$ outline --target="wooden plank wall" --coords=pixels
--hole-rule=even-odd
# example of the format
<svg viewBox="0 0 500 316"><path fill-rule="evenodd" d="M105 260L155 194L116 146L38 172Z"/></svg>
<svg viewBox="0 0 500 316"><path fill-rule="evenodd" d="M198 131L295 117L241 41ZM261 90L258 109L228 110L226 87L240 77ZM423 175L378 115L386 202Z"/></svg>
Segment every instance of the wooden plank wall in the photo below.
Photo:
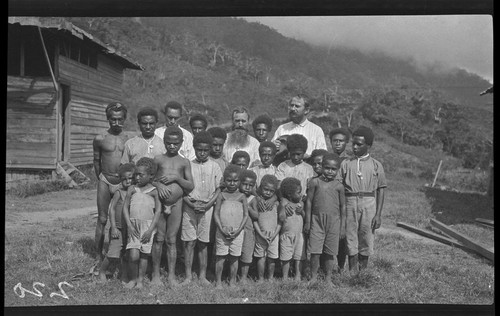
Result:
<svg viewBox="0 0 500 316"><path fill-rule="evenodd" d="M56 161L56 137L57 133L56 126L56 115L57 95L52 82L51 78L35 78L7 76L7 115L6 154L6 167L16 168L53 168Z"/></svg>
<svg viewBox="0 0 500 316"><path fill-rule="evenodd" d="M74 165L83 165L92 163L93 159L93 152L92 141L97 134L104 133L109 126L105 114L105 108L109 102L118 101L122 100L123 67L104 56L100 55L98 59L98 68L96 69L89 67L59 55L59 78L71 86L71 99L70 104L71 110L71 119L70 154L69 161Z"/></svg>

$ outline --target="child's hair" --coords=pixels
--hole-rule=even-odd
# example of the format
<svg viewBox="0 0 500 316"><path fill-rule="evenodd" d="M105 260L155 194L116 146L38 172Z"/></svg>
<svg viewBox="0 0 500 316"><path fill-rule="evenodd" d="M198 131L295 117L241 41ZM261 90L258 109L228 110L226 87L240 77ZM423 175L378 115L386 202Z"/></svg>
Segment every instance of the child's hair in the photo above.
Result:
<svg viewBox="0 0 500 316"><path fill-rule="evenodd" d="M269 141L264 141L260 143L259 148L259 154L260 154L262 149L265 148L271 148L273 156L274 155L275 155L277 151L276 146L273 142Z"/></svg>
<svg viewBox="0 0 500 316"><path fill-rule="evenodd" d="M245 151L243 151L239 150L241 151L236 151L233 155L231 162L231 164L235 164L237 160L238 159L242 157L245 158L248 164L250 163L250 158L249 154Z"/></svg>
<svg viewBox="0 0 500 316"><path fill-rule="evenodd" d="M307 139L302 135L300 134L293 134L288 136L287 141L287 149L289 152L295 149L301 149L305 152L307 151L308 143Z"/></svg>
<svg viewBox="0 0 500 316"><path fill-rule="evenodd" d="M301 187L301 181L296 178L292 177L288 177L284 179L283 179L280 185L280 191L282 196L288 199L289 199L291 195L295 193L297 189Z"/></svg>
<svg viewBox="0 0 500 316"><path fill-rule="evenodd" d="M242 170L242 169L235 165L229 164L225 169L223 175L223 177L224 179L230 175L230 174L235 173L238 175L238 179L241 174Z"/></svg>
<svg viewBox="0 0 500 316"><path fill-rule="evenodd" d="M279 181L276 177L276 176L270 174L265 174L261 180L260 185L261 186L266 183L274 185L275 188L278 188Z"/></svg>
<svg viewBox="0 0 500 316"><path fill-rule="evenodd" d="M327 150L323 149L315 149L311 152L311 156L309 158L305 159L306 162L312 165L314 161L314 158L320 156L324 156L324 155L329 153Z"/></svg>
<svg viewBox="0 0 500 316"><path fill-rule="evenodd" d="M154 116L157 122L158 120L158 113L154 108L150 107L142 107L137 114L137 117L138 123L142 117L145 116Z"/></svg>
<svg viewBox="0 0 500 316"><path fill-rule="evenodd" d="M163 111L165 114L170 107L170 109L179 110L182 116L182 110L183 110L182 106L179 102L175 101L169 101L165 106L163 110Z"/></svg>
<svg viewBox="0 0 500 316"><path fill-rule="evenodd" d="M119 166L118 173L121 178L126 172L134 172L136 167L134 163L130 162L128 163L126 163Z"/></svg>
<svg viewBox="0 0 500 316"><path fill-rule="evenodd" d="M209 132L205 131L202 131L195 135L193 139L193 147L200 143L212 145L213 141L213 137L212 136Z"/></svg>
<svg viewBox="0 0 500 316"><path fill-rule="evenodd" d="M148 169L146 169L149 174L155 174L156 172L156 167L153 159L148 157L143 157L139 159L136 164L136 168L141 167L139 166L144 166Z"/></svg>
<svg viewBox="0 0 500 316"><path fill-rule="evenodd" d="M120 112L124 113L124 116L126 119L127 115L127 109L122 103L118 102L112 102L108 104L105 110L106 116L108 120L111 116L111 112Z"/></svg>
<svg viewBox="0 0 500 316"><path fill-rule="evenodd" d="M329 136L330 142L333 136L339 134L343 134L346 138L346 142L348 142L350 138L350 133L347 129L343 128L337 128L330 131Z"/></svg>
<svg viewBox="0 0 500 316"><path fill-rule="evenodd" d="M247 178L253 179L255 182L257 178L257 175L252 171L248 169L244 169L246 170L242 170L239 177L240 181L242 181Z"/></svg>
<svg viewBox="0 0 500 316"><path fill-rule="evenodd" d="M189 121L190 127L194 121L200 121L204 123L205 129L208 125L208 122L206 118L206 117L199 113L196 113L190 117Z"/></svg>
<svg viewBox="0 0 500 316"><path fill-rule="evenodd" d="M212 127L207 130L212 136L214 138L220 138L224 139L224 142L227 138L227 133L223 128L219 127Z"/></svg>
<svg viewBox="0 0 500 316"><path fill-rule="evenodd" d="M168 136L172 135L173 136L179 136L182 141L183 137L183 133L181 129L177 126L174 125L172 126L167 127L164 133L164 141Z"/></svg>
<svg viewBox="0 0 500 316"><path fill-rule="evenodd" d="M270 115L265 114L257 116L252 123L252 126L254 130L255 130L258 124L265 124L269 133L272 129L272 121L271 117L268 116Z"/></svg>
<svg viewBox="0 0 500 316"><path fill-rule="evenodd" d="M365 142L368 146L372 146L374 138L374 134L372 130L368 127L364 126L359 126L358 129L353 132L353 137L356 136L360 136L364 137L365 141Z"/></svg>
<svg viewBox="0 0 500 316"><path fill-rule="evenodd" d="M326 153L323 157L322 163L324 164L326 160L327 161L334 161L338 163L336 164L340 164L341 160L339 156L337 154L333 153Z"/></svg>

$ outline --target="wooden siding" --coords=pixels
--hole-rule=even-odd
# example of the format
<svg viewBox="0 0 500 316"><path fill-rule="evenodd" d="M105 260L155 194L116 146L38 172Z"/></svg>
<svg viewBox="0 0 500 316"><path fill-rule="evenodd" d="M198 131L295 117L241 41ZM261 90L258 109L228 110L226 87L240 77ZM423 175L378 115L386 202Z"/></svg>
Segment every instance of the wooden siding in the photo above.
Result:
<svg viewBox="0 0 500 316"><path fill-rule="evenodd" d="M93 150L92 143L95 136L99 134L104 133L109 126L105 114L105 109L108 103L122 100L122 95L123 67L105 56L99 55L98 60L98 68L96 69L89 67L59 55L59 79L66 84L70 85L71 93L69 106L70 108L71 123L70 132L70 152L68 161L75 165L81 165L93 163Z"/></svg>
<svg viewBox="0 0 500 316"><path fill-rule="evenodd" d="M36 168L54 168L57 156L56 147L56 137L57 133L56 120L56 115L57 95L52 82L51 78L34 78L7 76L7 111L6 164L6 168L20 168L28 166Z"/></svg>

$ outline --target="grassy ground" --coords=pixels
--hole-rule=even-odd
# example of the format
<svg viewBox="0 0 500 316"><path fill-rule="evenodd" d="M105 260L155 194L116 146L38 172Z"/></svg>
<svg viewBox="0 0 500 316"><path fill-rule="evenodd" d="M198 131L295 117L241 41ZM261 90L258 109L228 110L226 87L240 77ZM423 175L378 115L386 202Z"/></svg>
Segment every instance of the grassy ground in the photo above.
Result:
<svg viewBox="0 0 500 316"><path fill-rule="evenodd" d="M253 282L233 288L226 286L221 290L216 290L214 286L204 287L195 282L183 287L154 289L147 284L143 290L125 290L116 278L112 278L104 285L98 284L95 278L88 273L95 260L92 253L95 221L90 215L71 219L58 219L53 222L40 222L35 225L16 223L15 213L94 206L95 190L73 190L49 193L23 199L6 194L6 220L5 243L5 269L4 298L5 306L100 305L151 304L288 303L335 303L472 304L492 304L494 300L494 266L482 257L436 242L414 238L394 226L398 220L423 228L428 227L430 218L437 218L472 237L493 246L493 230L462 220L451 222L446 218L493 217L492 208L483 207L479 217L469 209L480 204L477 200L471 200L472 206L463 204L472 197L465 195L461 201L455 196L443 196L443 202L421 189L423 183L416 180L390 179L383 218L383 233L376 234L375 255L371 257L368 270L357 276L351 276L346 273L334 276L334 287L322 282L311 284L306 281L298 282L282 282L279 267L276 281L259 285ZM13 291L17 283L31 291L33 282L42 282L46 287L38 287L43 296L38 297L28 293L22 298ZM64 286L68 299L57 296L50 297L50 293L58 292L58 282L66 281L74 287ZM180 282L184 279L182 264L179 260L177 277ZM165 271L161 277L166 282ZM251 269L251 275L255 276L255 270ZM444 214L449 217L439 218Z"/></svg>

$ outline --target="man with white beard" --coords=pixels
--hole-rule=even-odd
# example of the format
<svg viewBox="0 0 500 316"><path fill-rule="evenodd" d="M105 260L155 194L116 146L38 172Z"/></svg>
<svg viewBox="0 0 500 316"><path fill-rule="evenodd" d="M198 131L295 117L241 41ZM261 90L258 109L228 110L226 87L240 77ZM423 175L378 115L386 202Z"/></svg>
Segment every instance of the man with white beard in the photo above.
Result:
<svg viewBox="0 0 500 316"><path fill-rule="evenodd" d="M249 123L250 116L248 111L246 108L240 107L232 111L232 131L227 134L227 139L223 151L224 156L227 161L231 161L233 154L239 150L246 151L250 156L250 166L254 161L259 160L259 154L258 149L260 144L258 140L248 134L250 124Z"/></svg>

